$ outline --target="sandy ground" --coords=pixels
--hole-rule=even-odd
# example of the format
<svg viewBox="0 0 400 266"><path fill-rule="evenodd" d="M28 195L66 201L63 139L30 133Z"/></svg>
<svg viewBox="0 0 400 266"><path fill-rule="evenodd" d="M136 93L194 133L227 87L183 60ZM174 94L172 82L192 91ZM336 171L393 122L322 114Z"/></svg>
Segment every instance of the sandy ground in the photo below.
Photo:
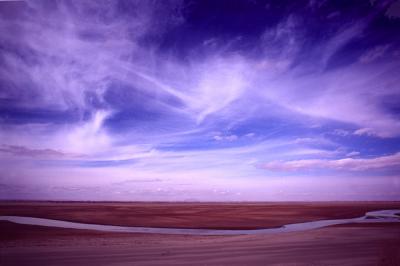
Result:
<svg viewBox="0 0 400 266"><path fill-rule="evenodd" d="M47 228L32 226L17 225L2 221L0 225L1 232L19 232L17 235L9 233L7 239L3 238L0 247L0 265L152 265L298 265L325 265L400 265L400 225L365 226L361 227L354 226L325 228L306 232L288 233L270 236L265 235L208 237L189 236L153 235L106 233L76 230Z"/></svg>
<svg viewBox="0 0 400 266"><path fill-rule="evenodd" d="M49 228L36 226L19 225L8 222L0 222L0 265L154 265L278 265L301 266L309 265L313 266L322 265L388 265L396 266L400 265L400 224L384 224L342 225L310 231L272 235L220 236L190 236L111 233L81 230ZM218 213L219 208L216 204L212 209ZM235 214L229 213L229 218Z"/></svg>

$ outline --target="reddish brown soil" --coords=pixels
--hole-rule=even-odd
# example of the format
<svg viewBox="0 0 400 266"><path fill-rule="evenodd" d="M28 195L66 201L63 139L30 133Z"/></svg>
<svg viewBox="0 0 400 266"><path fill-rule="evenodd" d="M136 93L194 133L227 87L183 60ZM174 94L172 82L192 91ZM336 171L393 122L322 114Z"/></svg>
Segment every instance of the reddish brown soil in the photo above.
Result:
<svg viewBox="0 0 400 266"><path fill-rule="evenodd" d="M344 202L298 203L82 203L60 202L22 202L16 203L0 202L0 215L14 215L56 219L88 223L134 226L157 227L192 228L237 229L250 229L276 227L286 224L325 219L354 218L364 215L367 211L383 209L400 209L400 202Z"/></svg>
<svg viewBox="0 0 400 266"><path fill-rule="evenodd" d="M341 265L346 266L363 265L400 266L400 224L353 224L337 226L302 232L267 235L223 236L195 236L113 233L23 225L2 221L0 225L0 265L124 265L154 266L159 265L267 265L314 266ZM370 210L400 208L400 203L387 202L371 203L252 203L238 204L152 203L74 203L27 202L23 203L0 203L0 215L20 215L86 222L91 223L198 228L252 228L276 226L289 223L322 219L358 217Z"/></svg>

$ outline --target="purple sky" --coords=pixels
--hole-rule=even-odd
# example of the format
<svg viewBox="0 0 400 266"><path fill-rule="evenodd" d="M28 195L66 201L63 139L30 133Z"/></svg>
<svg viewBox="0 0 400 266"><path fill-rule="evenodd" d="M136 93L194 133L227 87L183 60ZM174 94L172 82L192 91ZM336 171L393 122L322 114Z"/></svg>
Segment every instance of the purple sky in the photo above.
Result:
<svg viewBox="0 0 400 266"><path fill-rule="evenodd" d="M274 201L297 200L400 200L400 1L238 1L36 1L0 1L0 199L101 200L191 200L220 201L267 200Z"/></svg>

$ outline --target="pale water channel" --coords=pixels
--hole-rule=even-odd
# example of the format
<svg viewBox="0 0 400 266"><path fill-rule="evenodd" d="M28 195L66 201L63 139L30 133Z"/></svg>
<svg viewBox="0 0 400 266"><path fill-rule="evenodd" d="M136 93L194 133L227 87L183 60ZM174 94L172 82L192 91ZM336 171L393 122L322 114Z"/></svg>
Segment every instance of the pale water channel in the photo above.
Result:
<svg viewBox="0 0 400 266"><path fill-rule="evenodd" d="M354 223L391 223L400 222L400 210L378 210L376 211L367 212L363 217L345 219L323 220L292 224L288 224L281 227L275 228L240 230L199 229L162 228L144 227L138 227L120 226L108 225L90 224L49 219L17 216L0 216L0 220L7 221L19 224L63 228L93 230L111 232L140 233L163 234L196 235L239 235L262 234L272 234L288 232L293 232L310 230L334 225Z"/></svg>

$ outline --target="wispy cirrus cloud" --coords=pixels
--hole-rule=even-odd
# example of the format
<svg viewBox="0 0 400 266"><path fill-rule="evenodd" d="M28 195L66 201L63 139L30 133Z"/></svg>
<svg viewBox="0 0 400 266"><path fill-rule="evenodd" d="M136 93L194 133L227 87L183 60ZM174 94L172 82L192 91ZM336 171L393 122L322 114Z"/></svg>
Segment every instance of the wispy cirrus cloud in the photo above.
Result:
<svg viewBox="0 0 400 266"><path fill-rule="evenodd" d="M349 171L362 171L378 169L389 169L398 168L400 165L400 152L395 154L373 158L364 159L358 158L357 159L351 158L336 159L332 160L312 159L304 160L282 161L274 161L263 164L261 167L268 170L289 171L296 171L310 169L329 169ZM354 155L354 154L349 154L349 156Z"/></svg>
<svg viewBox="0 0 400 266"><path fill-rule="evenodd" d="M16 156L37 157L56 157L54 158L67 156L67 154L63 153L63 152L51 149L31 149L23 146L9 145L2 145L0 148L0 153L4 153L9 154Z"/></svg>
<svg viewBox="0 0 400 266"><path fill-rule="evenodd" d="M331 176L339 170L346 173L396 167L400 135L398 74L399 62L394 56L400 41L396 21L385 16L393 6L385 2L343 6L329 1L314 4L297 2L285 8L275 3L236 1L242 13L226 8L226 3L174 1L159 2L119 1L49 2L20 2L0 6L0 133L2 180L30 187L50 183L65 188L69 186L106 186L122 192L117 183L132 180L170 180L166 182L150 182L137 194L170 197L178 191L175 186L186 183L185 197L189 197L190 192L216 197L214 190L233 196L240 192L239 187L256 190L261 183L266 189L278 177L259 167L265 163L264 168L281 171L281 177L293 177L313 168L326 168L325 176ZM309 184L305 180L296 193ZM125 191L125 197L131 197L133 193Z"/></svg>

